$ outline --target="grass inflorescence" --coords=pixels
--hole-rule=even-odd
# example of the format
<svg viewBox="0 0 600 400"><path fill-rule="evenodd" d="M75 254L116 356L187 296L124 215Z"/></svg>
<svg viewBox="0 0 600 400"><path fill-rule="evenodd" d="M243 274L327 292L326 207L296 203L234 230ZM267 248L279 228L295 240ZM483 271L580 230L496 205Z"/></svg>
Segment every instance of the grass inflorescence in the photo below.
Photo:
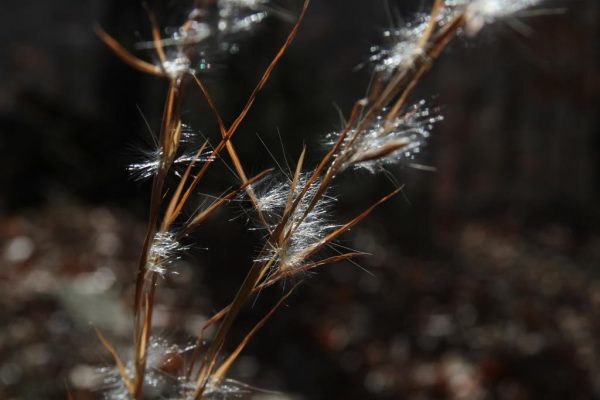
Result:
<svg viewBox="0 0 600 400"><path fill-rule="evenodd" d="M153 30L150 40L138 44L137 51L151 52L150 61L138 56L100 28L97 34L117 56L137 70L163 79L168 84L157 148L144 160L131 164L129 170L135 178L152 180L147 230L138 266L134 308L134 339L132 356L125 360L99 332L99 337L114 359L115 368L105 369L104 394L107 399L139 399L155 396L178 399L226 398L250 391L250 387L229 378L228 371L246 345L302 281L307 272L324 265L354 258L362 253L336 246L336 241L365 218L378 206L398 193L398 188L375 202L348 222L334 220L335 196L333 184L339 175L363 169L375 174L393 165L412 159L426 143L434 128L443 118L423 100L412 104L410 98L417 85L453 38L465 34L474 35L487 24L512 16L539 1L531 0L435 0L429 12L416 14L414 20L396 29L385 31L381 43L373 46L368 60L373 78L365 96L357 100L341 130L327 135L325 155L312 166L306 165L307 148L303 150L292 169L278 176L270 169L250 177L232 139L261 91L299 32L309 7L309 0L304 0L297 17L269 0L205 0L196 2L179 26L163 29L150 9L146 9ZM194 346L177 346L155 336L153 330L153 312L161 277L172 272L174 262L184 254L196 231L221 207L235 200L249 204L253 227L262 232L262 243L230 303L210 318L199 332ZM234 120L227 126L204 82L204 74L212 65L210 55L218 51L233 52L239 45L237 41L270 16L293 20L293 26ZM188 86L197 89L206 101L218 128L218 141L209 147L207 141L191 151L188 141L189 128L182 119L182 106ZM228 340L238 316L260 291L293 277L298 284L287 288L269 312L232 347ZM185 212L215 160L226 154L238 179L236 187L190 215ZM204 334L209 327L215 327L214 337L204 346ZM166 366L174 359L181 360L165 376Z"/></svg>

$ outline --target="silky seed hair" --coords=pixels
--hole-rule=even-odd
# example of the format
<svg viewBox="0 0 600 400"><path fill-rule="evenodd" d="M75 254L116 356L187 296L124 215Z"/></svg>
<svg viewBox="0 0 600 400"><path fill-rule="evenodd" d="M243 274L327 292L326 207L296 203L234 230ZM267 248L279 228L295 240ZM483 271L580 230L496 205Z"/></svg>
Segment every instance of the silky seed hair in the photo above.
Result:
<svg viewBox="0 0 600 400"><path fill-rule="evenodd" d="M273 309L248 332L227 358L222 352L237 317L257 292L281 279L299 274L319 264L351 259L357 252L345 253L329 259L309 260L366 217L379 205L393 197L399 190L392 192L342 226L332 223L331 184L337 173L346 170L363 169L373 173L412 158L425 144L433 128L441 119L436 110L422 101L410 106L406 101L421 78L452 37L463 29L474 35L485 25L515 15L526 8L537 4L538 0L435 0L431 16L418 15L412 23L386 33L387 42L372 51L371 57L376 81L382 91L369 91L373 96L357 101L350 123L344 130L329 135L331 149L316 168L303 172L304 150L292 177L280 176L256 182L263 174L247 179L230 140L279 60L294 39L308 6L307 0L296 23L231 128L224 127L221 119L198 75L211 66L210 51L231 51L240 36L248 33L269 15L281 15L270 0L213 0L207 9L193 9L182 26L161 31L153 20L153 41L141 43L140 48L154 51L158 64L152 64L131 54L104 31L98 30L100 38L124 60L141 71L167 79L169 88L160 136L164 149L160 148L144 161L132 164L129 171L141 177L153 179L149 224L138 268L135 296L134 333L134 356L122 361L112 345L99 334L100 339L114 359L116 367L103 370L103 391L106 400L140 399L159 394L161 398L187 400L234 398L247 394L249 387L226 377L229 369L248 341L292 292L283 295ZM202 161L201 149L193 155L183 152L181 146L186 140L186 128L182 125L179 104L185 83L195 81L202 91L218 121L222 140L214 149L213 156L226 147L240 178L239 192L244 192L257 214L258 228L265 230L266 241L231 303L216 314L204 325L202 332L212 324L218 324L218 329L207 348L196 347L186 372L183 367L167 377L163 368L168 356L184 357L188 351L152 335L152 316L158 279L173 271L173 264L187 249L179 240L195 229L226 201L217 201L174 231L174 223L181 220L182 212L210 164L204 163L195 171L190 164ZM187 167L174 188L167 178L178 166ZM237 190L222 198L227 201L235 196ZM400 76L400 84L387 86ZM182 79L191 74L193 79Z"/></svg>

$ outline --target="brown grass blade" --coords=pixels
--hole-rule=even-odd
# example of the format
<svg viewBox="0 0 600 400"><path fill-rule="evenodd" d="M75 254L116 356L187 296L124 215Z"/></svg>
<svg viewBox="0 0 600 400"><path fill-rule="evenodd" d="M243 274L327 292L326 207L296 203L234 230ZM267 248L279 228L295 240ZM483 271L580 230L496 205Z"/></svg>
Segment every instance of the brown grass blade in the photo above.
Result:
<svg viewBox="0 0 600 400"><path fill-rule="evenodd" d="M194 166L197 160L205 149L209 142L205 141L196 153L193 159L187 167L186 170L182 176L176 190L172 196L165 214L161 230L166 232L172 224L179 215L174 213L174 211L179 200L182 192Z"/></svg>
<svg viewBox="0 0 600 400"><path fill-rule="evenodd" d="M329 234L318 243L318 244L307 250L306 254L304 255L304 259L305 259L311 256L321 249L324 246L336 239L344 233L348 231L358 223L363 220L379 206L390 199L402 190L402 188L398 188L389 194L385 196L379 200L352 220L337 229Z"/></svg>
<svg viewBox="0 0 600 400"><path fill-rule="evenodd" d="M428 51L424 61L418 69L413 77L402 92L386 118L389 121L393 120L404 106L408 98L412 93L423 76L430 70L434 60L438 57L457 31L464 25L465 21L464 15L459 15L452 20L444 29L439 36L435 38L434 42Z"/></svg>
<svg viewBox="0 0 600 400"><path fill-rule="evenodd" d="M271 260L264 264L258 263L254 263L236 294L232 302L229 310L225 314L224 319L218 329L214 339L207 351L204 363L206 367L201 370L196 381L196 392L193 398L198 399L201 395L207 382L207 378L211 375L212 369L215 364L226 337L237 316L245 305L257 284L264 275L267 270L272 266L274 260Z"/></svg>
<svg viewBox="0 0 600 400"><path fill-rule="evenodd" d="M284 279L291 277L295 275L304 273L321 266L347 260L359 256L365 255L367 253L359 252L351 252L326 258L322 260L313 262L294 269L283 271L275 275L265 282L257 286L255 290L256 293L279 282Z"/></svg>
<svg viewBox="0 0 600 400"><path fill-rule="evenodd" d="M192 75L196 83L199 87L208 103L217 121L222 138L224 139L233 135L232 131L230 135L225 127L221 116L210 94L202 82L196 75ZM233 145L229 139L226 143L226 147L239 178L245 184L248 180L242 164L237 154ZM247 186L248 195L254 206L264 227L268 228L268 224L262 212L258 206L258 201L254 192L251 186Z"/></svg>
<svg viewBox="0 0 600 400"><path fill-rule="evenodd" d="M135 56L125 49L122 45L99 26L95 26L95 32L99 37L122 61L141 72L157 76L164 76L162 68L158 67Z"/></svg>
<svg viewBox="0 0 600 400"><path fill-rule="evenodd" d="M334 256L322 260L310 263L302 267L286 273L282 273L275 275L267 281L255 287L251 294L254 295L260 291L265 289L277 283L282 280L298 273L306 272L317 267L342 261L366 254L362 252L353 252ZM206 330L224 317L231 307L231 304L222 309L211 317L210 319L206 321L198 335L197 348L202 341L205 334Z"/></svg>
<svg viewBox="0 0 600 400"><path fill-rule="evenodd" d="M136 365L135 378L133 384L133 398L137 400L142 398L142 394L144 379L146 371L148 344L152 322L153 304L157 278L156 274L153 274L151 280L148 291L145 296L144 309L144 316L143 325L137 341L136 354Z"/></svg>
<svg viewBox="0 0 600 400"><path fill-rule="evenodd" d="M223 139L228 137L228 133L226 129L221 116L213 101L212 97L206 88L200 80L196 75L192 75L195 81L201 90L207 102L217 121L221 135ZM247 179L247 176L244 170L241 162L230 140L227 140L226 147L232 161L234 167L242 183L246 183Z"/></svg>
<svg viewBox="0 0 600 400"><path fill-rule="evenodd" d="M152 182L152 187L150 197L150 202L148 224L138 268L136 283L134 310L135 326L136 332L139 332L141 320L140 315L142 297L142 292L146 276L146 265L148 253L154 236L158 220L163 199L163 189L165 180L173 157L170 153L174 152L170 136L173 125L173 116L178 110L178 97L179 91L175 82L171 80L169 87L163 113L163 123L161 133L161 140L163 145L162 154L158 170Z"/></svg>
<svg viewBox="0 0 600 400"><path fill-rule="evenodd" d="M162 40L158 23L155 15L146 2L143 2L142 4L146 11L151 25L151 30L155 48L158 56L161 62L161 66L165 64L166 58L162 44Z"/></svg>
<svg viewBox="0 0 600 400"><path fill-rule="evenodd" d="M304 0L301 12L293 28L288 35L284 43L271 62L263 74L259 82L251 94L245 106L229 129L229 131L235 131L246 116L253 104L258 94L266 84L272 72L279 61L283 56L295 38L305 17L310 1L311 0Z"/></svg>
<svg viewBox="0 0 600 400"><path fill-rule="evenodd" d="M193 79L202 92L211 110L217 121L218 126L222 137L225 138L227 135L227 130L225 126L221 116L210 94L205 86L199 78L195 74L191 74Z"/></svg>
<svg viewBox="0 0 600 400"><path fill-rule="evenodd" d="M350 159L352 163L357 163L380 159L385 157L405 147L410 143L410 139L406 138L401 138L399 139L391 140L380 147L375 149L365 151L358 157Z"/></svg>
<svg viewBox="0 0 600 400"><path fill-rule="evenodd" d="M293 178L290 186L290 190L288 195L288 199L287 199L284 213L287 214L291 213L292 206L294 198L294 194L296 193L296 190L302 170L303 165L306 152L306 147L304 146L297 163Z"/></svg>
<svg viewBox="0 0 600 400"><path fill-rule="evenodd" d="M116 365L122 380L130 394L134 393L133 385L127 373L125 366L112 345L102 334L98 329L94 327L97 335L102 344L107 350L111 355Z"/></svg>
<svg viewBox="0 0 600 400"><path fill-rule="evenodd" d="M219 383L225 376L233 363L238 357L248 343L255 335L268 321L276 311L289 297L292 293L303 281L300 281L285 294L275 305L246 335L241 342L228 358L227 358L215 372L213 376Z"/></svg>
<svg viewBox="0 0 600 400"><path fill-rule="evenodd" d="M240 193L240 191L245 190L249 186L261 179L274 170L271 168L260 173L256 175L249 180L238 189L227 194L214 202L207 208L194 217L188 224L182 232L182 237L188 234L194 229L195 229L209 217L215 210Z"/></svg>
<svg viewBox="0 0 600 400"><path fill-rule="evenodd" d="M305 0L300 14L293 28L288 35L284 43L270 63L257 85L254 89L241 112L227 131L227 135L222 132L223 139L228 138L226 145L229 154L235 169L243 183L247 180L247 176L243 168L243 166L232 144L229 140L246 116L253 104L258 94L262 89L268 80L278 62L283 56L293 41L298 32L306 14L310 0ZM218 122L221 119L208 92L205 87L198 78L194 76L196 82L205 96L211 108L217 117ZM268 224L263 214L257 205L257 199L251 187L248 187L248 194L253 203L261 221L266 228L268 228Z"/></svg>
<svg viewBox="0 0 600 400"><path fill-rule="evenodd" d="M425 32L424 32L419 41L418 47L424 50L428 43L430 38L434 31L436 27L438 22L437 20L444 5L444 0L435 0L430 16L430 20Z"/></svg>

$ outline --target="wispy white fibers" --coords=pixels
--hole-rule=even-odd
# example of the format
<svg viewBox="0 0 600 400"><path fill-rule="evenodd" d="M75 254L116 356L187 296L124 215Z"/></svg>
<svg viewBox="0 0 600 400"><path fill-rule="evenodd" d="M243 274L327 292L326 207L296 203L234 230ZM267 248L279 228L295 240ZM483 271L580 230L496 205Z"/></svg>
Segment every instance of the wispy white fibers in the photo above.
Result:
<svg viewBox="0 0 600 400"><path fill-rule="evenodd" d="M292 189L292 181L286 177L280 181L274 181L262 182L254 187L257 199L257 205L272 230L283 222L283 227L280 239L277 243L270 243L267 251L261 255L257 261L275 260L275 268L282 270L300 267L306 260L307 255L317 248L321 240L336 227L330 220L330 205L334 199L324 195L309 212L307 211L312 200L317 191L319 185L318 181L310 185L305 195L298 202L297 206L284 222L284 214L286 206L295 202L303 189L309 182L310 174L301 174L295 187Z"/></svg>
<svg viewBox="0 0 600 400"><path fill-rule="evenodd" d="M421 40L430 22L431 15L427 14L417 14L411 21L397 28L383 31L383 45L372 45L370 61L374 66L375 71L390 75L399 70L411 68L417 59L423 55L424 50L421 45ZM539 4L542 0L446 0L442 9L435 22L441 26L448 22L451 18L459 13L464 13L466 20L466 30L469 35L476 35L484 25L492 23L499 19L510 17L525 9Z"/></svg>
<svg viewBox="0 0 600 400"><path fill-rule="evenodd" d="M193 345L182 347L171 343L167 340L161 337L152 336L149 341L147 352L147 370L144 379L144 388L151 391L171 393L176 396L181 392L180 383L180 378L177 376L169 376L163 372L163 367L174 358L182 359L187 352L193 350ZM130 400L131 396L123 380L117 367L111 367L107 368L101 368L99 372L102 378L101 386L98 388L102 393L104 400ZM133 380L134 376L135 365L133 361L129 361L125 363L125 372L130 380Z"/></svg>
<svg viewBox="0 0 600 400"><path fill-rule="evenodd" d="M427 141L435 124L444 118L427 106L425 101L421 100L406 111L390 121L386 120L387 108L367 126L358 131L354 129L348 133L342 146L342 150L340 155L342 162L340 169L344 170L349 168L364 169L373 173L377 172L388 166L400 163L404 160L411 160L415 154L419 153ZM329 139L334 141L339 137L339 133L329 134Z"/></svg>
<svg viewBox="0 0 600 400"><path fill-rule="evenodd" d="M143 180L151 178L158 172L162 161L162 148L157 150L145 153L143 159L135 163L130 164L127 168L127 170L134 180ZM193 152L187 152L182 154L173 160L173 166L186 166L192 162L200 162L213 161L210 157L210 152L198 155Z"/></svg>
<svg viewBox="0 0 600 400"><path fill-rule="evenodd" d="M268 16L268 0L218 0L219 18L217 26L219 32L223 34L234 34L250 30Z"/></svg>
<svg viewBox="0 0 600 400"><path fill-rule="evenodd" d="M257 390L245 384L232 379L217 379L209 378L202 395L202 399L209 400L228 400L248 398L249 394ZM193 400L196 387L196 382L192 380L181 379L179 392L177 397L173 397L172 400Z"/></svg>
<svg viewBox="0 0 600 400"><path fill-rule="evenodd" d="M539 4L543 0L446 0L446 6L465 10L466 24L466 30L469 35L475 35L487 24L493 23L497 20L509 17L515 15L521 11Z"/></svg>
<svg viewBox="0 0 600 400"><path fill-rule="evenodd" d="M161 275L163 275L169 272L169 268L175 261L179 260L181 252L186 248L181 243L176 240L175 235L169 232L158 232L155 235L151 243L147 260L146 269Z"/></svg>
<svg viewBox="0 0 600 400"><path fill-rule="evenodd" d="M283 12L275 10L270 4L269 0L216 0L216 7L203 7L193 8L188 15L187 20L181 26L173 27L168 27L163 31L167 34L160 39L161 55L157 52L153 55L163 73L168 77L178 82L187 74L194 74L211 69L215 56L224 51L230 51L238 47L237 43L243 36L251 31L268 16L274 14L285 16ZM153 39L135 44L138 49L156 50L157 44Z"/></svg>
<svg viewBox="0 0 600 400"><path fill-rule="evenodd" d="M371 47L371 54L370 61L373 63L375 71L384 73L388 76L400 69L411 68L417 58L423 54L423 50L419 45L420 40L429 23L429 15L420 15L412 22L408 23L399 29L387 30L383 32L384 45Z"/></svg>

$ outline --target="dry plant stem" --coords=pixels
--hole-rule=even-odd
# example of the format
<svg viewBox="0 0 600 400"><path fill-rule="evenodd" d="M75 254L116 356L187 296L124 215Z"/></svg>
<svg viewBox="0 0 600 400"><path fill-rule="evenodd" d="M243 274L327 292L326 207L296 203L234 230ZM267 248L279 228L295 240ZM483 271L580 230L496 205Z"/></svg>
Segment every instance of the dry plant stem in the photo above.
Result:
<svg viewBox="0 0 600 400"><path fill-rule="evenodd" d="M372 103L364 117L360 119L360 113L366 106L364 99L357 101L346 126L333 146L317 167L290 209L295 209L306 194L310 186L314 184L332 159L333 161L325 173L318 190L315 194L303 216L296 224L296 230L301 222L316 205L327 189L338 171L343 155L338 153L344 143L347 135L358 122L354 131L361 132L397 94L401 93L399 100L396 104L402 105L392 114L397 114L420 79L431 67L432 61L436 59L457 31L465 23L463 14L457 17L437 35L431 44L427 44L434 32L437 19L443 4L438 0L434 5L430 22L426 34L427 41L420 45L426 47L424 60L416 70L402 70L380 91L380 85L376 85L368 98L368 102ZM233 315L231 310L235 304L240 302L240 297L248 296L254 293L254 289L240 291L232 304L220 312L206 324L213 324L216 320ZM266 270L254 264L243 286L250 285L256 285ZM322 241L322 246L352 227L357 221L353 221L342 228L334 232ZM282 219L280 227L285 225L291 213L287 212ZM227 329L231 325L223 323L219 329ZM371 212L372 208L364 213L359 220L365 217ZM309 255L319 250L319 245L311 250ZM282 232L276 230L270 237L276 236ZM384 201L397 192L383 198L378 204ZM408 80L408 83L402 91L403 82ZM354 136L350 141L357 140ZM415 73L410 79L411 72ZM339 158L334 158L337 154Z"/></svg>
<svg viewBox="0 0 600 400"><path fill-rule="evenodd" d="M295 38L303 22L311 0L304 0L301 12L294 26L288 35L285 41L268 66L247 101L244 107L238 116L227 130L226 135L221 131L223 138L222 142L229 143L229 140L238 128L247 115L253 104L258 94L264 87L278 62L283 56ZM211 97L201 81L194 76L196 82L205 96L220 126L224 126L218 121L222 121ZM239 161L234 164L240 177L247 182L246 175L243 170L242 165L232 145L232 159ZM218 353L217 347L221 347L214 344L217 340L210 347L205 360L212 358ZM253 194L251 198L256 209L262 214L256 204L256 198ZM220 329L229 330L225 327L232 325L224 323ZM237 313L231 316L231 322L237 317ZM195 356L192 359L190 371L195 362ZM263 216L261 219L264 225L268 226ZM243 293L243 284L238 294ZM217 334L218 339L221 335L224 340L224 335ZM250 184L245 186L251 190ZM241 303L246 303L244 299Z"/></svg>
<svg viewBox="0 0 600 400"><path fill-rule="evenodd" d="M153 303L156 287L157 277L157 273L152 273L148 290L144 297L144 324L140 333L139 343L136 349L136 363L134 385L133 398L137 400L142 398L143 386L146 370L146 365L148 344L152 323L153 307Z"/></svg>
<svg viewBox="0 0 600 400"><path fill-rule="evenodd" d="M196 381L196 390L193 397L195 399L200 399L205 389L215 365L220 351L224 343L226 337L234 321L249 297L254 288L268 269L273 265L274 261L270 260L264 265L261 263L254 263L238 291L232 303L230 308L218 329L214 339L209 347L203 360L201 368Z"/></svg>
<svg viewBox="0 0 600 400"><path fill-rule="evenodd" d="M133 385L130 380L126 370L125 366L112 345L102 334L97 328L96 333L98 337L102 344L112 356L119 373L123 380L123 382L127 389L130 394L133 394Z"/></svg>
<svg viewBox="0 0 600 400"><path fill-rule="evenodd" d="M264 263L255 262L235 297L228 310L223 313L224 319L220 326L215 339L211 344L204 359L196 382L197 388L194 398L199 400L216 364L216 360L221 349L225 338L235 318L247 301L256 291L260 282L265 275L274 265L276 259L272 258ZM398 189L381 199L365 211L348 223L337 229L320 241L318 245L310 248L312 249L305 254L303 258L308 258L330 242L346 232L369 215L375 208L392 197L401 190ZM275 232L281 232L282 226L281 224L276 228ZM273 277L273 284L277 278ZM265 249L269 244L267 242Z"/></svg>
<svg viewBox="0 0 600 400"><path fill-rule="evenodd" d="M292 293L302 282L302 280L295 285L284 295L280 299L270 311L259 321L243 339L241 343L237 347L221 365L215 372L213 376L217 383L221 381L226 375L233 363L241 353L253 336L262 328L275 312L289 297Z"/></svg>
<svg viewBox="0 0 600 400"><path fill-rule="evenodd" d="M269 174L274 170L272 169L268 169L247 180L246 184L242 185L239 189L231 192L217 200L206 209L195 216L177 236L178 240L189 234L201 224L218 208L239 194L241 190L246 190L247 187L255 183Z"/></svg>
<svg viewBox="0 0 600 400"><path fill-rule="evenodd" d="M333 256L322 260L310 263L291 271L280 273L270 278L265 282L258 285L252 290L252 295L255 295L261 291L278 283L282 280L286 279L298 274L302 274L318 267L335 263L353 258L358 256L365 255L365 253L359 252L353 252L340 255ZM229 304L211 317L203 326L199 336L201 343L207 329L223 318L231 308L231 304Z"/></svg>
<svg viewBox="0 0 600 400"><path fill-rule="evenodd" d="M157 274L147 268L148 259L152 241L155 235L162 205L164 185L166 177L178 150L181 133L180 109L181 101L181 82L171 78L165 104L161 132L162 152L158 170L153 180L151 196L148 227L138 268L135 296L134 316L135 320L135 374L133 388L133 399L141 399L146 368L147 348L152 322L153 303L157 280Z"/></svg>
<svg viewBox="0 0 600 400"><path fill-rule="evenodd" d="M148 74L156 76L164 76L162 68L138 58L133 55L128 51L117 41L99 26L95 26L95 32L104 43L120 58L127 64L139 71Z"/></svg>
<svg viewBox="0 0 600 400"><path fill-rule="evenodd" d="M365 108L365 99L358 100L352 112L351 117L331 150L313 174L310 181L315 183L322 171L322 167L333 157L332 162L322 179L319 188L305 211L303 216L297 224L298 226L314 208L325 192L343 164L347 156L339 150L352 145L387 104L396 96L400 95L386 119L390 121L394 119L405 105L408 97L412 92L420 80L431 67L433 62L441 53L460 28L464 25L465 17L461 14L453 19L433 40L431 44L426 44L425 54L422 58L419 65L412 69L405 69L398 72L379 94L379 85L374 86L375 96L372 92L368 97L372 103L364 116L354 128L358 116L356 112ZM432 11L431 21L435 21L441 10L442 4L437 0ZM426 33L430 38L435 27L431 22ZM356 132L353 136L346 138L350 132ZM309 189L305 188L301 196Z"/></svg>
<svg viewBox="0 0 600 400"><path fill-rule="evenodd" d="M227 141L227 149L238 176L246 188L246 191L254 207L257 212L262 225L267 228L268 224L261 210L257 205L257 198L251 186L247 184L248 180L245 172L233 145L231 141ZM202 92L207 102L217 121L222 137L224 138L228 136L228 131L225 127L221 116L209 92L199 78L195 75L193 75L194 80Z"/></svg>
<svg viewBox="0 0 600 400"><path fill-rule="evenodd" d="M397 70L391 78L378 74L366 98L356 102L349 119L336 141L314 170L302 188L298 188L305 155L305 148L301 153L290 186L290 190L281 219L274 229L269 225L259 206L252 184L262 177L266 171L249 180L231 139L251 108L258 94L264 87L276 65L297 35L309 5L309 0L304 0L302 10L293 28L265 71L239 114L227 129L209 93L198 77L189 72L206 99L218 123L221 140L211 153L211 160L226 148L242 185L194 216L175 237L179 240L203 223L216 209L227 202L241 190L245 190L259 216L261 223L269 232L268 239L258 257L266 256L267 261L254 262L230 305L224 308L207 322L198 338L199 343L207 327L221 320L214 339L208 347L195 379L194 399L201 399L208 385L221 380L247 343L287 297L289 293L250 331L226 361L216 366L226 338L239 313L253 295L285 278L329 263L354 257L360 253L349 253L305 264L304 262L365 218L379 205L398 193L399 189L381 199L351 221L329 233L315 244L312 244L297 255L303 264L297 268L277 268L277 256L268 250L286 248L296 232L326 193L332 181L352 156L352 145L364 136L375 118L385 112L386 125L382 128L385 134L405 106L407 98L455 34L466 23L464 14L459 15L438 30L438 18L443 7L443 0L435 0L428 25L417 46L422 56L415 59L413 67ZM139 264L136 284L134 325L135 343L134 375L132 379L112 346L99 334L100 339L114 358L125 386L134 400L141 400L146 372L148 345L152 324L153 308L158 275L148 267L152 244L157 233L167 233L212 163L205 162L196 174L192 174L195 160L189 164L164 212L165 181L177 154L182 133L181 110L182 91L185 76L170 78L160 134L162 150L157 171L153 179L147 231ZM158 67L132 55L101 28L97 28L98 36L126 63L143 72L163 77L169 77L164 65L167 61L155 16L148 10L155 48L160 62ZM396 143L373 154L367 153L362 157L377 158L399 149L401 145ZM200 346L196 348L187 373L188 379L194 370ZM309 201L298 220L295 214L300 205ZM317 185L310 199L305 199L313 185ZM186 30L191 26L192 18L181 27ZM196 158L203 152L206 142L197 153ZM394 101L390 110L385 110ZM301 192L294 198L297 189Z"/></svg>
<svg viewBox="0 0 600 400"><path fill-rule="evenodd" d="M130 390L134 399L141 399L145 373L148 343L152 322L153 303L157 280L157 274L147 269L148 257L159 219L162 205L164 182L176 154L181 133L180 109L181 93L181 79L170 79L161 132L162 152L158 170L153 180L152 187L148 227L138 268L135 299L135 374L133 386ZM218 146L213 150L211 156L216 157L222 149L226 147L245 188L251 191L250 183L230 139L246 116L258 94L263 88L276 65L294 39L307 11L309 0L305 0L298 20L285 42L268 67L244 107L227 132L208 92L203 91L217 118L222 139ZM156 51L161 62L158 67L139 59L131 54L101 28L97 28L98 35L117 55L130 65L143 72L166 77L164 66L166 59L162 46L160 32L154 15L148 10ZM206 172L210 163L205 163L182 196L184 185L190 174L191 168L188 169L169 205L160 230L165 231L175 220L197 185ZM208 215L225 201L219 201L195 219L186 232L203 222ZM122 373L123 381L128 380L127 374ZM197 83L203 88L199 80L194 76ZM256 205L256 198L252 192L252 197ZM189 26L189 21L183 26Z"/></svg>
<svg viewBox="0 0 600 400"><path fill-rule="evenodd" d="M431 11L429 23L424 33L421 37L419 41L418 47L421 51L424 50L431 36L434 31L437 24L437 19L441 11L444 6L444 0L435 0L434 4Z"/></svg>
<svg viewBox="0 0 600 400"><path fill-rule="evenodd" d="M151 243L155 232L160 213L160 208L162 201L164 183L170 166L168 158L173 151L171 147L172 140L168 137L169 133L173 126L172 120L178 91L176 82L171 79L168 92L163 115L163 124L161 130L161 140L163 148L158 170L153 180L151 194L149 217L148 224L141 257L138 266L138 276L136 286L136 294L134 311L138 316L140 309L140 304L143 284L147 273L146 266Z"/></svg>
<svg viewBox="0 0 600 400"><path fill-rule="evenodd" d="M176 190L172 196L165 214L160 230L164 232L168 231L171 226L174 222L179 215L174 213L176 207L181 197L182 192L191 174L191 172L195 165L196 161L204 151L208 144L207 140L198 150L182 176Z"/></svg>
<svg viewBox="0 0 600 400"><path fill-rule="evenodd" d="M156 45L155 48L160 61L161 68L166 63L167 58L164 52L159 26L155 15L149 7L147 3L143 2L142 4L146 11L151 25L151 29L152 35L153 40ZM164 67L163 70L164 73Z"/></svg>
<svg viewBox="0 0 600 400"><path fill-rule="evenodd" d="M246 116L253 104L258 94L264 87L278 62L285 53L295 38L305 17L310 1L311 0L305 0L299 16L294 26L288 35L284 43L263 74L260 81L251 94L246 104L238 116L226 132L219 113L210 95L200 80L195 75L194 78L199 86L217 119L221 133L223 138L232 136ZM247 181L247 176L245 172L233 145L230 141L227 141L227 149L235 169L244 185ZM247 191L251 201L255 207L264 226L269 227L259 207L257 207L257 200L255 195L251 186L247 186Z"/></svg>
<svg viewBox="0 0 600 400"><path fill-rule="evenodd" d="M152 184L148 227L139 263L135 297L134 318L135 346L135 375L132 383L124 367L119 368L121 376L133 398L137 400L142 398L143 383L146 371L147 349L151 329L153 304L157 281L157 274L147 269L148 259L160 216L164 193L164 183L177 152L181 133L180 109L182 78L170 78L161 131L162 151L158 169ZM261 79L250 96L244 108L227 131L208 93L203 91L217 117L222 138L218 146L211 153L212 158L216 157L224 147L226 147L245 189L249 190L256 206L256 200L250 185L257 177L249 180L230 140L232 136L246 116L257 96L266 83L274 68L295 37L307 11L309 0L305 0L298 20L281 48L265 71ZM152 30L152 34L156 51L160 60L160 67L155 66L132 55L113 38L100 28L96 29L98 35L123 61L142 72L163 77L167 76L164 66L166 59L157 22L153 14L147 8ZM184 193L183 188L191 173L190 165L170 202L161 225L161 232L165 232L180 214L191 194L208 169L210 163L206 163L194 177ZM226 201L218 201L194 219L185 232L185 234L205 220L207 216ZM113 349L112 353L117 364L123 366ZM191 19L184 24L184 30L190 27ZM217 347L215 353L217 354L221 346ZM215 360L210 367L212 371Z"/></svg>

